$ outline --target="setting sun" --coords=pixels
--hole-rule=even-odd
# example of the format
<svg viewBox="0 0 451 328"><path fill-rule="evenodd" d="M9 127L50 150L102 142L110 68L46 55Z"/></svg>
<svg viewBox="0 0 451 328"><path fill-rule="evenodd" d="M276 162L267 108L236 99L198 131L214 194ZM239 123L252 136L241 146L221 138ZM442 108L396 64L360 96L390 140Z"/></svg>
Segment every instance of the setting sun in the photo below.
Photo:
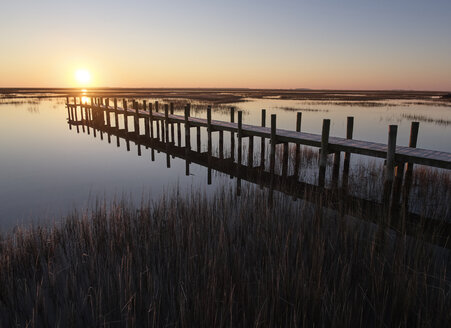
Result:
<svg viewBox="0 0 451 328"><path fill-rule="evenodd" d="M85 85L89 83L91 79L91 75L90 75L89 71L88 71L84 69L78 69L75 73L75 77L77 82L80 84Z"/></svg>

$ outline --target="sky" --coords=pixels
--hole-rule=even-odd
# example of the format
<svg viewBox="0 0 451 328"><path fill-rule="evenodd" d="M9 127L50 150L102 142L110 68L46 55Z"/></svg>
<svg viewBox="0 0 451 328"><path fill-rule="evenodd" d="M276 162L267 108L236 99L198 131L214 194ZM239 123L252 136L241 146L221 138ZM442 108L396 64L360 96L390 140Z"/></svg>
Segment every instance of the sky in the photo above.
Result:
<svg viewBox="0 0 451 328"><path fill-rule="evenodd" d="M16 0L1 2L0 7L0 87L181 87L359 89L391 89L451 91L451 1L384 0L372 1L367 0L255 1L199 1L195 0L185 1L113 1ZM90 72L91 80L86 86L76 81L75 72L81 68Z"/></svg>

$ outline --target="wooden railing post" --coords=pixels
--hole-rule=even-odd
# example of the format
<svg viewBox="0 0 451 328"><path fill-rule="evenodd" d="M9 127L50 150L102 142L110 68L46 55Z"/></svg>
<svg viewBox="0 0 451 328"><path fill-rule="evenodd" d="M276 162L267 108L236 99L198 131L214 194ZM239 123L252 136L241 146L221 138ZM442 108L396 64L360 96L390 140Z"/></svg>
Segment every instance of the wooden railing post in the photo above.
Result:
<svg viewBox="0 0 451 328"><path fill-rule="evenodd" d="M238 144L237 148L238 154L238 165L241 165L242 163L242 139L243 135L242 130L242 111L238 111L238 134L237 132L238 138Z"/></svg>
<svg viewBox="0 0 451 328"><path fill-rule="evenodd" d="M150 137L149 122L150 113L148 117L147 114L144 118L145 137L148 138ZM147 112L147 104L146 100L143 100L143 111Z"/></svg>
<svg viewBox="0 0 451 328"><path fill-rule="evenodd" d="M124 124L125 130L128 134L128 118L127 103L125 99L123 99L123 103L124 119Z"/></svg>
<svg viewBox="0 0 451 328"><path fill-rule="evenodd" d="M149 102L149 117L150 135L151 139L155 138L154 137L154 122L153 115L152 104L153 103Z"/></svg>
<svg viewBox="0 0 451 328"><path fill-rule="evenodd" d="M156 122L156 137L159 141L160 139L160 124L161 120L159 119L157 119ZM159 102L157 101L155 101L155 112L158 113L159 111Z"/></svg>
<svg viewBox="0 0 451 328"><path fill-rule="evenodd" d="M140 136L139 119L139 113L138 104L134 99L133 104L133 106L135 110L134 125L134 129L137 136L138 137Z"/></svg>
<svg viewBox="0 0 451 328"><path fill-rule="evenodd" d="M207 142L208 146L207 147L207 151L209 158L212 156L212 135L211 116L211 106L208 106L207 109Z"/></svg>
<svg viewBox="0 0 451 328"><path fill-rule="evenodd" d="M175 137L174 124L172 121L171 126L171 141L175 146ZM170 114L173 115L174 115L174 103L171 102L170 105Z"/></svg>
<svg viewBox="0 0 451 328"><path fill-rule="evenodd" d="M191 144L190 139L191 141L190 132L190 125L189 121L190 111L190 106L188 103L185 108L185 144L186 150L190 150L191 148Z"/></svg>
<svg viewBox="0 0 451 328"><path fill-rule="evenodd" d="M168 119L169 111L169 106L170 105L166 104L164 106L164 121L165 131L164 138L165 138L164 142L168 145L169 141L169 117Z"/></svg>
<svg viewBox="0 0 451 328"><path fill-rule="evenodd" d="M328 153L329 153L328 148L329 139L330 127L330 120L328 119L324 119L323 122L321 140L321 149L320 153L319 170L319 177L318 182L319 180L319 186L323 187L325 184L325 175L327 163Z"/></svg>
<svg viewBox="0 0 451 328"><path fill-rule="evenodd" d="M297 181L299 175L300 159L300 144L296 142L295 155L294 175ZM301 132L302 114L302 112L298 112L296 118L296 132Z"/></svg>
<svg viewBox="0 0 451 328"><path fill-rule="evenodd" d="M409 209L408 208L408 200L410 192L412 181L414 163L408 162L406 171L403 189L403 202L405 210ZM418 147L417 146L417 142L419 129L419 122L412 122L411 125L411 130L410 134L409 147L414 148Z"/></svg>
<svg viewBox="0 0 451 328"><path fill-rule="evenodd" d="M345 152L344 159L343 167L342 184L342 189L346 192L348 185L350 162L351 155L349 152ZM349 139L353 139L353 135L354 117L347 117L347 125L346 138Z"/></svg>
<svg viewBox="0 0 451 328"><path fill-rule="evenodd" d="M266 148L265 138L263 137L261 137L260 154L260 166L263 171L265 168L265 146ZM266 109L262 109L261 112L261 125L262 127L266 127Z"/></svg>
<svg viewBox="0 0 451 328"><path fill-rule="evenodd" d="M394 178L395 156L396 149L397 125L390 125L389 128L388 140L385 171L384 188L384 201L387 205L389 203L391 194L392 186Z"/></svg>
<svg viewBox="0 0 451 328"><path fill-rule="evenodd" d="M117 98L114 98L114 106L115 122L115 126L118 131L119 129L119 121L118 117L117 102Z"/></svg>
<svg viewBox="0 0 451 328"><path fill-rule="evenodd" d="M231 132L230 135L230 140L231 154L230 156L232 160L233 161L235 157L235 139L234 132ZM234 118L235 109L236 108L232 107L230 109L230 122L233 123L235 122L235 116Z"/></svg>
<svg viewBox="0 0 451 328"><path fill-rule="evenodd" d="M270 143L271 141L270 150L270 173L274 175L275 169L275 153L277 140L276 131L276 114L271 114L271 134Z"/></svg>

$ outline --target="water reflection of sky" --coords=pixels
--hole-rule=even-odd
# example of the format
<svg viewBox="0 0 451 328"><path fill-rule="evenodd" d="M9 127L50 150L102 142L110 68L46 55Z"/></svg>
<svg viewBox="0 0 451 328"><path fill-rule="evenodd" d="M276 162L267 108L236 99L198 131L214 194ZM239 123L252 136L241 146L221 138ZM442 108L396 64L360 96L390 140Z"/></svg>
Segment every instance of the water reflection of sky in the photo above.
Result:
<svg viewBox="0 0 451 328"><path fill-rule="evenodd" d="M141 158L136 155L136 146L132 144L130 153L124 146L124 141L118 149L113 139L111 144L81 132L77 134L75 127L70 131L66 122L67 111L62 100L31 100L23 102L0 104L0 230L7 231L17 224L43 218L57 219L71 209L88 207L96 198L109 199L114 196L129 196L139 203L142 193L155 197L163 191L179 187L182 193L198 187L207 192L214 190L215 184L207 186L207 169L193 164L190 168L190 176L185 176L185 161L172 158L170 170L166 168L166 154L157 152L155 162L151 162L149 150L143 150ZM363 105L351 106L320 102L272 99L250 100L213 109L213 119L229 121L228 107L233 106L244 111L243 120L245 124L260 124L262 107L267 109L267 125L270 121L270 114L277 114L278 128L295 129L296 111L303 111L302 131L320 133L323 118L331 119L331 135L345 136L347 116L355 116L354 135L356 139L386 142L389 124L399 124L398 145L408 145L410 121L405 115L426 116L435 120L450 120L451 107L391 101L383 102L380 106L372 107ZM451 152L451 126L430 121L420 123L418 147L427 148ZM193 106L193 115L205 117L204 105L198 103ZM214 182L233 183L229 178L214 173ZM181 114L183 101L177 100L176 112ZM207 134L203 131L202 136L204 140ZM192 144L194 149L196 144L194 138ZM258 141L254 149L258 151ZM206 142L202 143L206 151ZM128 126L133 126L132 120Z"/></svg>

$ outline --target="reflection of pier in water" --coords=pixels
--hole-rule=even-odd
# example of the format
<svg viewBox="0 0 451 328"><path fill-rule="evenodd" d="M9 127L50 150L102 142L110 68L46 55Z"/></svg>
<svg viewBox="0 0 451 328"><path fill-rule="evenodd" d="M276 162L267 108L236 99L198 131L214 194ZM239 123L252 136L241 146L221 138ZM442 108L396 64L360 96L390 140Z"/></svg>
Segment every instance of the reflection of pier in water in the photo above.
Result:
<svg viewBox="0 0 451 328"><path fill-rule="evenodd" d="M317 185L299 181L298 176L300 156L297 143L293 175L288 177L288 142L283 142L282 170L281 175L275 174L275 149L277 142L271 142L269 172L264 170L265 157L264 136L262 139L260 166L253 166L253 136L244 135L242 128L242 114L238 111L238 123L234 123L234 108L231 109L231 127L236 126L237 139L233 130L230 133L230 144L231 150L229 159L224 157L224 131L211 129L211 108L207 108L207 121L189 116L190 106L185 106L184 126L190 127L182 132L181 121L172 119L176 117L173 104L164 104L164 114L159 112L159 103L155 102L154 113L150 102L148 115L143 117L137 103L133 101L133 111L127 109L127 102L123 100L123 108L119 108L115 98L113 107L109 106L109 99L105 100L105 106L101 97L94 102L91 98L91 105L77 103L75 98L74 104L68 104L68 116L69 127L75 126L78 133L80 128L90 134L92 128L94 138L99 132L101 140L106 133L108 142L111 143L111 136L115 136L118 148L120 144L120 138L124 139L128 151L132 142L137 145L138 155L141 156L141 147L150 148L152 162L155 158L155 151L166 153L167 167L170 168L171 156L185 160L186 175L189 175L190 162L206 167L208 171L207 183L212 184L212 170L235 177L237 182L237 195L241 194L241 180L269 188L269 202L272 202L273 191L278 191L296 198L312 201L321 200L321 204L344 215L350 215L378 223L384 218L382 223L406 232L417 230L420 225L425 232L433 230L436 235L438 226L445 238L451 230L449 223L424 218L414 213L408 212L408 197L404 196L400 200L402 179L399 179L399 166L395 172L395 182L389 184L390 192L387 192L387 183L385 183L384 196L381 203L347 194L347 177L349 173L349 153L345 153L342 184L338 187L339 153L335 152L331 188L325 188L325 165L321 165L324 156L320 156L320 166ZM247 166L242 164L242 141L243 137L249 137ZM201 126L207 127L208 152L201 152ZM212 132L219 132L219 155L214 157L212 149ZM408 195L412 170L408 165L402 193ZM191 149L190 128L195 128L197 133L197 152ZM413 123L412 128L411 144L415 144L419 125ZM275 115L271 115L271 140L275 140ZM348 119L348 139L352 138L352 118ZM128 116L134 116L134 130L130 132ZM144 118L144 134L140 134L140 118ZM298 112L296 130L300 131L301 114ZM266 112L262 110L262 127L266 126ZM119 128L119 117L122 113L124 129ZM184 131L186 141L182 147L182 135ZM235 146L237 142L237 157L235 162ZM114 113L114 127L110 115ZM323 126L323 140L325 133L325 126ZM146 111L147 106L145 101L143 106ZM320 141L324 146L324 140Z"/></svg>

